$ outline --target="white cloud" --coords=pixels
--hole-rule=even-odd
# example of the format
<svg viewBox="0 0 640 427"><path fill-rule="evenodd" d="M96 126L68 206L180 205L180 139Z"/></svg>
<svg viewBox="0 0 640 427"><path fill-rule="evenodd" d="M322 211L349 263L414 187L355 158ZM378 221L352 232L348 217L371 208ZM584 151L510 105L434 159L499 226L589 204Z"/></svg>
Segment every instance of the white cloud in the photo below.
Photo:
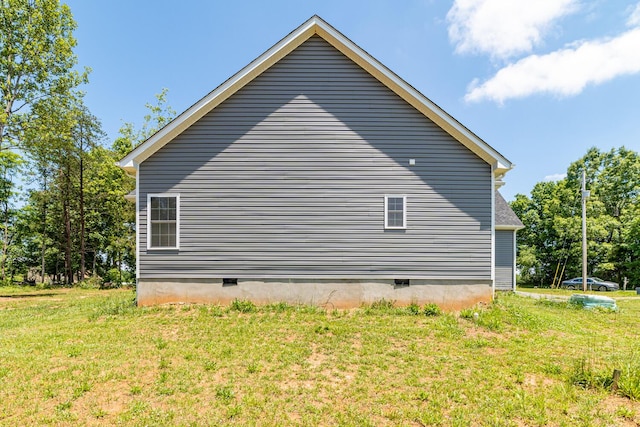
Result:
<svg viewBox="0 0 640 427"><path fill-rule="evenodd" d="M638 3L632 10L629 17L627 21L627 25L630 26L640 26L640 3Z"/></svg>
<svg viewBox="0 0 640 427"><path fill-rule="evenodd" d="M640 28L635 28L612 39L588 41L573 44L567 48L544 55L532 55L502 68L495 76L481 84L476 80L471 85L465 99L470 102L485 100L491 100L501 103L508 99L525 97L537 93L545 93L562 96L578 95L588 84L599 84L622 75L640 73Z"/></svg>
<svg viewBox="0 0 640 427"><path fill-rule="evenodd" d="M485 53L498 58L505 58L518 54L531 52L533 48L541 43L544 35L552 26L555 21L577 10L579 0L455 0L454 4L447 14L450 40L456 45L456 53Z"/></svg>
<svg viewBox="0 0 640 427"><path fill-rule="evenodd" d="M556 174L548 175L543 178L543 181L548 182L554 181L559 181L565 178L566 178L567 174L565 173L558 173Z"/></svg>

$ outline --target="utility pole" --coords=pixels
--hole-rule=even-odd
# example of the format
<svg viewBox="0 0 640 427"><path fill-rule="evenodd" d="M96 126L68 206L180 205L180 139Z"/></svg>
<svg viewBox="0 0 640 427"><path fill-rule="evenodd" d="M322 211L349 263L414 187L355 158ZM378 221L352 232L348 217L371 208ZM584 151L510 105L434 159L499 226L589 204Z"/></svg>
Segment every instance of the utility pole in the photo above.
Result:
<svg viewBox="0 0 640 427"><path fill-rule="evenodd" d="M583 292L587 292L587 237L586 214L586 202L590 195L590 192L586 188L586 172L583 168L582 181L582 189L581 193L582 203L582 276Z"/></svg>

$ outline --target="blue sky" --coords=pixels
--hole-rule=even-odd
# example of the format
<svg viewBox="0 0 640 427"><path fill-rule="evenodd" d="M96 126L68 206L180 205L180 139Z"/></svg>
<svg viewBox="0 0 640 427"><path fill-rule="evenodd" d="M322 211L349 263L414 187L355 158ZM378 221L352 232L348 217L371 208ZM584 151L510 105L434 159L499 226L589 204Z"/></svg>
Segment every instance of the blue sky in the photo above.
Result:
<svg viewBox="0 0 640 427"><path fill-rule="evenodd" d="M529 194L535 183L562 175L571 162L581 157L592 145L604 150L623 146L640 152L640 2L636 0L405 0L401 1L291 0L245 1L165 0L66 0L77 22L78 65L91 67L90 83L84 87L88 107L101 121L111 143L124 122L142 123L146 103L155 103L154 95L169 88L168 103L179 113L197 101L316 13L462 123L517 165L505 178L506 184L501 191L511 201L516 193Z"/></svg>

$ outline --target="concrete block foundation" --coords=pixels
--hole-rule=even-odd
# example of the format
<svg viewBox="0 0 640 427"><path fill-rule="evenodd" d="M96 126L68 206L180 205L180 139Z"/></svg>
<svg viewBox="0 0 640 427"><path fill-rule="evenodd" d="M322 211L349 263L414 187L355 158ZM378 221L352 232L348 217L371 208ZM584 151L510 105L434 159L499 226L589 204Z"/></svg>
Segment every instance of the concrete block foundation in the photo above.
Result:
<svg viewBox="0 0 640 427"><path fill-rule="evenodd" d="M139 279L137 286L137 303L141 306L145 306L169 303L194 303L227 304L235 300L249 300L257 304L266 304L280 302L315 305L330 309L337 308L341 309L352 308L384 299L400 305L435 303L444 310L452 311L470 307L478 303L489 303L493 296L491 281L414 280L411 281L409 286L395 285L394 280L378 279L325 279L319 280L297 279L238 279L236 284L223 284L222 279L175 279L169 280Z"/></svg>

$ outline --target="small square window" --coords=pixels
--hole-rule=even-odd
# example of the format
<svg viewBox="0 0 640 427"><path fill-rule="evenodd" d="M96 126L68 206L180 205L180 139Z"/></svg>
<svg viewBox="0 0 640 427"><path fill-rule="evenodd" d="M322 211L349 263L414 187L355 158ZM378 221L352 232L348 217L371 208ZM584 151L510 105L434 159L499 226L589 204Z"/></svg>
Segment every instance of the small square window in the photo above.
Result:
<svg viewBox="0 0 640 427"><path fill-rule="evenodd" d="M385 195L385 229L406 229L406 196L402 195Z"/></svg>

